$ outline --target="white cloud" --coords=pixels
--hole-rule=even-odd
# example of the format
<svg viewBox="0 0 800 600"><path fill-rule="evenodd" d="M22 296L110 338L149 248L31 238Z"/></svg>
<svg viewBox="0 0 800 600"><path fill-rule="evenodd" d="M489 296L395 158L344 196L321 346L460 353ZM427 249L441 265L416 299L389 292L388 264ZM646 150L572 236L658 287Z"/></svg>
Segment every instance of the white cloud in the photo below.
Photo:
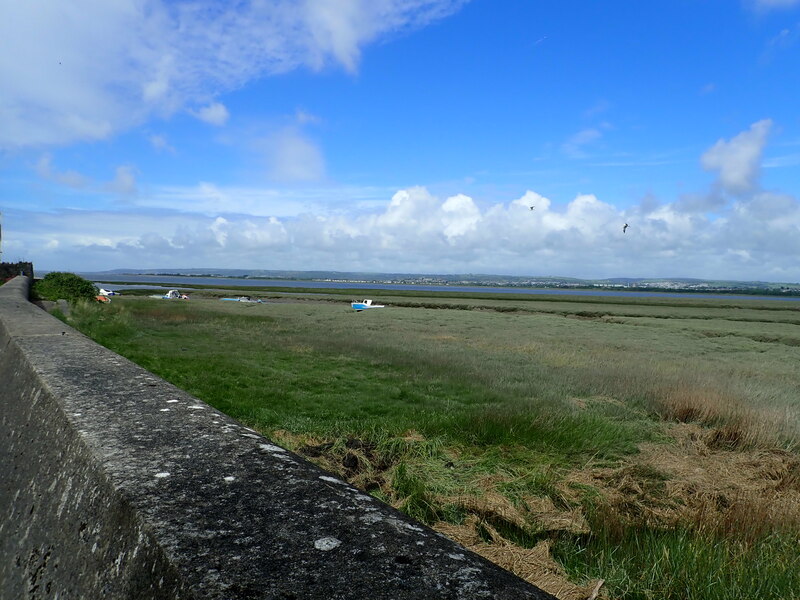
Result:
<svg viewBox="0 0 800 600"><path fill-rule="evenodd" d="M793 153L780 156L775 156L769 159L764 160L762 166L765 168L774 168L791 167L800 165L800 153Z"/></svg>
<svg viewBox="0 0 800 600"><path fill-rule="evenodd" d="M772 192L761 192L756 194L745 203L736 206L737 213L745 219L750 219L755 226L767 221L775 225L781 223L797 223L800 216L800 204L791 195Z"/></svg>
<svg viewBox="0 0 800 600"><path fill-rule="evenodd" d="M302 109L297 109L295 115L295 119L297 123L301 125L312 124L318 124L322 122L321 118Z"/></svg>
<svg viewBox="0 0 800 600"><path fill-rule="evenodd" d="M304 212L287 217L246 215L239 213L214 214L136 209L137 213L66 211L53 215L31 212L12 220L16 223L11 238L22 242L39 268L102 269L124 267L210 266L248 268L360 270L410 272L503 272L536 275L558 274L591 277L627 275L789 280L800 281L800 267L795 258L800 249L800 201L789 195L762 191L742 197L715 216L684 209L680 202L659 204L647 195L639 205L622 210L590 194L579 195L563 205L532 191L509 201L483 205L463 193L440 198L421 186L398 191L377 210L336 214ZM236 191L207 187L206 194L219 196L221 205L235 204ZM262 198L263 213L276 199ZM631 224L626 234L620 226Z"/></svg>
<svg viewBox="0 0 800 600"><path fill-rule="evenodd" d="M562 146L562 151L569 157L577 158L585 156L584 151L585 146L594 142L602 137L602 132L596 128L588 128L578 132L570 137Z"/></svg>
<svg viewBox="0 0 800 600"><path fill-rule="evenodd" d="M591 118L595 117L600 114L608 111L611 105L607 100L600 100L594 105L588 109L584 111L583 116L586 118Z"/></svg>
<svg viewBox="0 0 800 600"><path fill-rule="evenodd" d="M73 170L59 171L53 166L53 159L51 153L45 153L39 159L35 166L36 172L42 179L75 189L81 189L83 194L96 194L103 191L126 195L134 194L136 190L136 182L135 167L128 165L117 166L114 177L111 181L99 183L84 175Z"/></svg>
<svg viewBox="0 0 800 600"><path fill-rule="evenodd" d="M179 4L162 0L74 0L70 2L11 2L4 6L0 32L0 148L57 145L104 138L143 122L152 115L167 116L186 106L210 105L211 98L259 77L282 73L304 66L317 69L336 63L351 71L356 69L362 47L388 34L424 26L459 9L464 0L307 0L301 3L288 0L241 0L224 4L213 0L188 0ZM219 122L222 112L215 108L214 116Z"/></svg>
<svg viewBox="0 0 800 600"><path fill-rule="evenodd" d="M682 213L714 213L719 211L725 207L727 203L727 199L716 189L706 193L690 193L682 194L675 203L676 209Z"/></svg>
<svg viewBox="0 0 800 600"><path fill-rule="evenodd" d="M114 179L104 187L109 191L123 195L130 195L136 193L136 183L135 170L132 166L126 165L116 167Z"/></svg>
<svg viewBox="0 0 800 600"><path fill-rule="evenodd" d="M222 217L217 217L209 228L214 234L217 244L224 247L228 236L226 229L230 222Z"/></svg>
<svg viewBox="0 0 800 600"><path fill-rule="evenodd" d="M37 173L41 178L74 188L82 188L88 185L89 179L83 175L73 170L61 171L55 170L52 165L52 155L48 153L44 153L40 158L36 166Z"/></svg>
<svg viewBox="0 0 800 600"><path fill-rule="evenodd" d="M800 6L800 0L750 0L750 3L755 10L762 11L768 11L778 9L785 9Z"/></svg>
<svg viewBox="0 0 800 600"><path fill-rule="evenodd" d="M741 133L728 141L721 139L711 148L702 155L701 162L704 169L718 171L718 182L722 189L733 194L739 194L751 191L756 187L763 152L772 123L770 119L764 119L753 124L748 130Z"/></svg>
<svg viewBox="0 0 800 600"><path fill-rule="evenodd" d="M515 199L484 201L459 193L441 197L420 186L394 191L335 187L271 189L226 188L205 182L191 188L164 188L136 196L114 211L58 211L51 213L14 209L6 215L7 233L14 245L8 249L36 262L38 269L102 269L128 267L212 266L263 269L321 269L414 272L476 272L595 277L620 276L673 276L800 281L800 203L794 195L759 189L754 182L770 122L763 120L730 140L721 140L704 156L720 174L720 182L707 193L685 194L671 203L646 194L637 205L622 209L592 194L579 194L567 202L558 202L530 190ZM133 170L118 170L118 183L134 185ZM741 180L729 174L735 165L747 174ZM728 195L729 188L738 190L734 198ZM622 223L631 225L623 234Z"/></svg>
<svg viewBox="0 0 800 600"><path fill-rule="evenodd" d="M230 115L226 107L222 103L214 102L198 110L190 110L189 112L198 119L207 123L217 126L221 126L226 123Z"/></svg>
<svg viewBox="0 0 800 600"><path fill-rule="evenodd" d="M480 212L473 199L463 194L459 194L449 198L442 204L443 222L443 234L451 241L455 238L465 235L470 232L475 231L480 220Z"/></svg>
<svg viewBox="0 0 800 600"><path fill-rule="evenodd" d="M789 52L796 47L800 38L800 24L796 24L791 28L784 28L777 34L767 41L760 60L764 63L769 63L779 57L783 53Z"/></svg>
<svg viewBox="0 0 800 600"><path fill-rule="evenodd" d="M176 152L174 148L169 143L167 139L164 135L157 134L153 134L148 136L148 140L154 149L158 151L166 151L174 154Z"/></svg>
<svg viewBox="0 0 800 600"><path fill-rule="evenodd" d="M598 126L584 129L574 134L566 141L562 144L561 149L564 154L571 158L582 158L586 156L585 148L593 144L602 138L604 131L612 129L612 125L607 122L601 122Z"/></svg>
<svg viewBox="0 0 800 600"><path fill-rule="evenodd" d="M324 178L326 169L323 153L317 144L302 132L292 127L287 127L263 139L257 144L263 148L266 161L266 169L269 179L280 182L309 182L318 181Z"/></svg>
<svg viewBox="0 0 800 600"><path fill-rule="evenodd" d="M789 48L796 44L800 36L800 26L795 26L795 29L784 28L768 42L768 47L772 48L783 49Z"/></svg>
<svg viewBox="0 0 800 600"><path fill-rule="evenodd" d="M321 213L348 213L383 206L386 200L394 191L389 188L347 187L324 187L294 186L284 189L277 188L230 186L221 186L208 182L201 182L193 186L162 186L149 189L149 193L130 200L129 204L144 210L155 211L167 211L189 215L194 214L209 216L220 215L249 215L255 217L267 217L292 218L302 214Z"/></svg>

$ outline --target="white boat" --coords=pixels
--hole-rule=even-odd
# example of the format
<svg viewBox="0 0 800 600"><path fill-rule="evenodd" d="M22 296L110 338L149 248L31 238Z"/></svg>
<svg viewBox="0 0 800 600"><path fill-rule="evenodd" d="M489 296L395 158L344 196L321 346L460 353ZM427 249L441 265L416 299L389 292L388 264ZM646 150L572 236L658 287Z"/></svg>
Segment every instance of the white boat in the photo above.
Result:
<svg viewBox="0 0 800 600"><path fill-rule="evenodd" d="M189 299L188 295L180 293L178 290L170 290L160 298L167 299L182 299L187 300Z"/></svg>
<svg viewBox="0 0 800 600"><path fill-rule="evenodd" d="M372 308L383 308L384 305L373 304L372 299L366 299L362 301L351 301L351 307L357 311L361 311Z"/></svg>
<svg viewBox="0 0 800 600"><path fill-rule="evenodd" d="M247 296L243 296L234 298L230 297L224 297L219 300L226 301L233 301L247 303L263 303L262 299L254 299Z"/></svg>

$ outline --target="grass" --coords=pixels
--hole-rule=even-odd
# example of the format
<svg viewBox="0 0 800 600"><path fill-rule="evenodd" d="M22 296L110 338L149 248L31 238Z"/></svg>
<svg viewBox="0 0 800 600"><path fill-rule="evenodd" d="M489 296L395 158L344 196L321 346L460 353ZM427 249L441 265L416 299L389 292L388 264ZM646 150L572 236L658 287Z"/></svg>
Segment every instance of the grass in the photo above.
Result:
<svg viewBox="0 0 800 600"><path fill-rule="evenodd" d="M711 600L739 600L743 598L773 598L788 599L800 597L800 561L796 537L787 535L765 537L750 546L728 540L704 536L685 529L666 530L643 527L627 529L623 536L612 536L602 530L590 537L565 540L554 546L554 555L566 565L568 571L579 577L587 575L606 579L606 586L615 591L615 596L629 600L640 600L701 598Z"/></svg>
<svg viewBox="0 0 800 600"><path fill-rule="evenodd" d="M705 453L783 453L785 470L765 478L777 494L800 494L800 469L794 462L800 439L799 372L800 313L793 303L737 300L546 298L441 295L417 299L408 294L378 298L388 309L354 313L338 294L277 293L273 290L261 294L279 301L249 306L215 301L213 293L183 303L124 296L105 306L74 306L69 320L94 339L426 523L472 527L484 542L529 549L546 539L574 582L604 577L607 592L617 598L791 598L799 590L796 557L789 551L800 527L790 514L781 520L768 500L753 495L746 511L695 502L701 489L690 481L683 496L673 498L677 474L639 459L642 444L674 445L673 427L693 427L691 442ZM754 528L751 516L765 515L769 527ZM611 473L601 483L597 473Z"/></svg>

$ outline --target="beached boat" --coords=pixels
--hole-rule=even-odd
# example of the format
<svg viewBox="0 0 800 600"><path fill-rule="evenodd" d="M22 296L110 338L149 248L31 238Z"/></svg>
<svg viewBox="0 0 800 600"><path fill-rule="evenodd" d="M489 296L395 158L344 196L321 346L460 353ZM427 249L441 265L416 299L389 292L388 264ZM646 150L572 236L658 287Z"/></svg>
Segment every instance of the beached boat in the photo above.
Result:
<svg viewBox="0 0 800 600"><path fill-rule="evenodd" d="M372 308L382 308L385 306L383 305L372 304L374 302L370 299L366 299L362 301L351 301L351 307L357 311L361 311Z"/></svg>
<svg viewBox="0 0 800 600"><path fill-rule="evenodd" d="M242 297L228 298L229 297L220 298L220 300L225 301L231 301L247 303L263 303L263 300L250 298L249 296L240 296Z"/></svg>
<svg viewBox="0 0 800 600"><path fill-rule="evenodd" d="M165 299L178 299L187 300L190 298L184 293L182 293L177 290L170 290L160 298Z"/></svg>

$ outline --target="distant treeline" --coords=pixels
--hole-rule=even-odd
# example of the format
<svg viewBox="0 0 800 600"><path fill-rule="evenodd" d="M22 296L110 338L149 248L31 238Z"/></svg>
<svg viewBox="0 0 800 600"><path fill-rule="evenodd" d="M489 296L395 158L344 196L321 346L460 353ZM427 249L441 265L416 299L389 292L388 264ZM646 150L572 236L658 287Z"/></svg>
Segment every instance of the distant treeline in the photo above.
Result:
<svg viewBox="0 0 800 600"><path fill-rule="evenodd" d="M637 287L632 286L624 288L627 291L635 291L654 292L652 291L683 293L702 294L719 294L742 295L794 296L800 296L800 288L775 288L747 287L731 289L729 288L706 288L702 289L690 288L680 288L649 286ZM596 287L588 289L599 289Z"/></svg>
<svg viewBox="0 0 800 600"><path fill-rule="evenodd" d="M33 266L31 262L15 262L17 263L0 262L0 282L4 282L19 275L25 275L33 279L34 275Z"/></svg>

